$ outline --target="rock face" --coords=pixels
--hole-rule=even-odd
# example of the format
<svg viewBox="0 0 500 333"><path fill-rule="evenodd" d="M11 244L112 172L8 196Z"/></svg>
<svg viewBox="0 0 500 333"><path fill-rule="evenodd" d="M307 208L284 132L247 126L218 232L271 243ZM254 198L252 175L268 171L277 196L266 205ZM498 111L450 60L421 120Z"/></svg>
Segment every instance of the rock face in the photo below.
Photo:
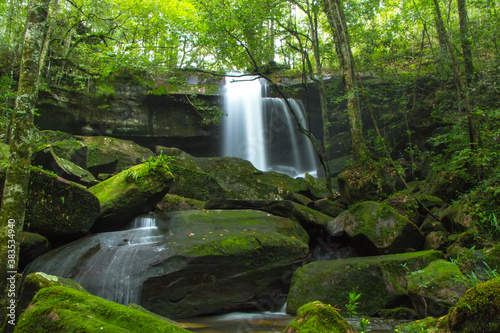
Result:
<svg viewBox="0 0 500 333"><path fill-rule="evenodd" d="M338 235L344 232L356 242L361 250L368 255L379 254L400 253L405 252L409 248L418 250L422 245L425 238L416 225L405 217L399 214L392 208L386 205L371 201L367 201L352 206L350 209L342 213L328 224L328 231L333 235Z"/></svg>
<svg viewBox="0 0 500 333"><path fill-rule="evenodd" d="M189 332L179 327L137 310L91 295L86 292L64 287L51 287L40 290L31 303L29 308L20 316L14 332L18 333L45 332L49 333L84 332L173 332Z"/></svg>
<svg viewBox="0 0 500 333"><path fill-rule="evenodd" d="M50 244L46 238L38 234L24 231L22 236L20 248L19 261L19 267L21 271L33 260L40 255L50 250Z"/></svg>
<svg viewBox="0 0 500 333"><path fill-rule="evenodd" d="M349 324L342 317L332 306L324 304L318 301L308 303L299 308L297 312L297 316L286 328L282 333L298 333L317 332L340 333L353 333L358 332Z"/></svg>
<svg viewBox="0 0 500 333"><path fill-rule="evenodd" d="M249 210L188 210L179 212L161 213L155 217L157 228L134 229L96 234L58 248L38 258L29 267L29 271L41 271L55 275L73 278L90 292L123 303L133 302L163 316L175 318L239 310L277 310L286 300L281 296L288 290L289 280L295 268L302 264L308 253L308 235L298 222L264 212Z"/></svg>
<svg viewBox="0 0 500 333"><path fill-rule="evenodd" d="M413 253L388 255L376 257L362 257L339 260L329 260L314 262L301 267L295 271L287 300L287 313L295 314L302 305L317 300L329 304L334 304L345 312L345 306L348 302L349 293L355 289L361 294L357 311L361 315L373 315L386 308L393 308L403 306L409 306L409 300L406 294L406 282L404 278L408 270L413 271L426 267L430 262L443 257L443 253L436 251L426 251Z"/></svg>

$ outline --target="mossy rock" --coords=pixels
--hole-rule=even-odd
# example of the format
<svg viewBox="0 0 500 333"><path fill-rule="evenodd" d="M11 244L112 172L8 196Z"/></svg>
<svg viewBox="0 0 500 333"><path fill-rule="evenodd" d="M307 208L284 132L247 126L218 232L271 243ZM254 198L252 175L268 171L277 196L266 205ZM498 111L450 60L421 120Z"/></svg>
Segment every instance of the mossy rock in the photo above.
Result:
<svg viewBox="0 0 500 333"><path fill-rule="evenodd" d="M436 260L424 268L406 276L408 292L417 311L420 317L439 317L445 314L451 306L456 305L457 300L464 295L468 287L465 277L456 265L445 260Z"/></svg>
<svg viewBox="0 0 500 333"><path fill-rule="evenodd" d="M74 281L70 279L46 274L42 272L36 272L27 275L23 281L20 298L17 304L17 312L20 313L26 309L34 297L38 292L44 288L52 287L57 286L61 286L71 288L82 291L86 291L81 285Z"/></svg>
<svg viewBox="0 0 500 333"><path fill-rule="evenodd" d="M163 212L178 211L199 209L200 210L204 208L205 203L204 201L196 200L175 195L171 194L167 194L156 206L155 209L158 211Z"/></svg>
<svg viewBox="0 0 500 333"><path fill-rule="evenodd" d="M421 320L418 320L399 324L395 327L398 329L398 332L411 333L430 332L434 332L433 330L436 325L437 325L438 321L438 319L433 317L428 317Z"/></svg>
<svg viewBox="0 0 500 333"><path fill-rule="evenodd" d="M19 319L14 332L19 333L44 332L57 333L86 332L90 333L102 331L106 332L189 332L179 327L150 315L116 303L105 300L82 291L64 287L51 287L40 290L31 303L28 309L23 313Z"/></svg>
<svg viewBox="0 0 500 333"><path fill-rule="evenodd" d="M448 243L448 238L445 232L441 231L432 231L426 236L423 247L424 250L441 250L439 251L445 250Z"/></svg>
<svg viewBox="0 0 500 333"><path fill-rule="evenodd" d="M313 197L318 199L321 198L326 198L328 195L328 193L326 185L323 178L323 181L314 177L307 173L305 175L305 182L309 190Z"/></svg>
<svg viewBox="0 0 500 333"><path fill-rule="evenodd" d="M217 180L218 184L224 189L226 198L233 199L242 199L247 200L260 199L281 200L289 194L299 192L305 193L308 190L304 180L294 179L286 175L274 172L263 172L258 170L249 162L239 158L231 157L218 157L216 158L195 158L196 162L204 172L208 173Z"/></svg>
<svg viewBox="0 0 500 333"><path fill-rule="evenodd" d="M50 248L50 244L48 240L44 236L34 233L24 231L22 234L19 256L19 267L22 271L27 265L37 257L47 252Z"/></svg>
<svg viewBox="0 0 500 333"><path fill-rule="evenodd" d="M100 231L117 229L126 225L136 216L149 212L165 195L168 192L174 181L168 165L160 166L154 169L147 163L143 163L126 170L88 189L99 199L101 210L98 221L94 224L94 230Z"/></svg>
<svg viewBox="0 0 500 333"><path fill-rule="evenodd" d="M315 210L332 217L336 217L346 210L346 206L340 202L338 201L332 201L328 199L324 198L324 199L317 200L310 204L309 207Z"/></svg>
<svg viewBox="0 0 500 333"><path fill-rule="evenodd" d="M445 209L441 216L441 220L446 229L450 232L455 232L453 233L461 232L469 230L475 230L476 228L473 221L472 216L469 212L465 201L457 201L452 205Z"/></svg>
<svg viewBox="0 0 500 333"><path fill-rule="evenodd" d="M353 333L358 332L330 305L324 304L318 301L308 303L299 308L297 312L297 316L285 329L282 333L319 333L323 332L334 333Z"/></svg>
<svg viewBox="0 0 500 333"><path fill-rule="evenodd" d="M419 213L419 205L416 199L405 191L401 191L396 193L389 198L383 201L386 204L394 208L397 213L407 218L411 221L416 225L420 225L419 223L421 217Z"/></svg>
<svg viewBox="0 0 500 333"><path fill-rule="evenodd" d="M244 200L222 199L214 199L206 202L205 207L207 209L253 209L265 211L275 215L289 218L300 223L306 230L313 229L324 229L332 219L331 217L322 213L300 204L286 200Z"/></svg>
<svg viewBox="0 0 500 333"><path fill-rule="evenodd" d="M406 218L398 213L390 206L371 201L367 201L353 205L349 209L338 216L328 224L328 231L333 235L337 235L344 232L356 242L360 250L367 255L395 253L399 253L404 252L408 249L420 250L425 238L416 225Z"/></svg>
<svg viewBox="0 0 500 333"><path fill-rule="evenodd" d="M51 241L55 239L68 241L68 239L80 237L88 232L94 223L99 213L100 207L98 199L89 191L81 185L62 179L53 174L37 168L31 168L30 174L28 198L26 206L26 214L24 226L24 230L42 235ZM0 196L3 191L4 175L0 182Z"/></svg>
<svg viewBox="0 0 500 333"><path fill-rule="evenodd" d="M346 313L346 305L349 301L349 292L355 290L362 295L359 299L358 314L371 316L383 309L395 306L406 296L406 281L404 277L408 271L415 271L425 267L433 261L444 257L441 251L423 251L413 253L397 254L373 257L362 257L339 260L327 260L310 263L296 270L293 276L287 302L287 313L295 314L298 308L304 304L317 300L329 304L334 304L342 310L341 314Z"/></svg>
<svg viewBox="0 0 500 333"><path fill-rule="evenodd" d="M421 192L421 193L431 195L440 198L445 202L449 203L458 198L460 194L464 193L469 189L475 185L475 181L472 181L469 176L462 170L450 170L442 172L437 170L432 170L430 174L426 177L426 181Z"/></svg>
<svg viewBox="0 0 500 333"><path fill-rule="evenodd" d="M456 306L450 310L448 316L437 325L437 328L446 329L452 332L467 333L474 333L478 332L491 333L500 332L500 277L485 282L478 285L474 288L467 291L464 297L461 298Z"/></svg>
<svg viewBox="0 0 500 333"><path fill-rule="evenodd" d="M357 202L371 200L377 201L393 193L401 187L400 181L397 173L389 168L381 168L367 167L367 165L352 165L348 167L337 176L339 190L342 201L348 204L353 204Z"/></svg>

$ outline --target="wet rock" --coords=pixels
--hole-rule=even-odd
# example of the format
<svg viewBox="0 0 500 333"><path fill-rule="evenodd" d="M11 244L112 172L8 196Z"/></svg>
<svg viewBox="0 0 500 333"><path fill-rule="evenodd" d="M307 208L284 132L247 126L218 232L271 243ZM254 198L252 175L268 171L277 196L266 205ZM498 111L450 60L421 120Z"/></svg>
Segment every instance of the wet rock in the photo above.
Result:
<svg viewBox="0 0 500 333"><path fill-rule="evenodd" d="M404 277L410 271L415 271L425 267L432 261L443 258L443 253L436 251L419 252L371 257L362 257L339 260L329 260L313 262L301 267L295 271L287 300L287 313L295 314L302 305L317 300L327 304L334 304L343 311L347 311L345 306L349 301L349 293L355 290L361 294L357 311L361 315L373 315L384 309L405 306L409 303L406 290L406 281Z"/></svg>
<svg viewBox="0 0 500 333"><path fill-rule="evenodd" d="M44 237L38 234L24 231L22 235L19 257L19 270L21 271L32 261L37 257L47 252L50 248L50 244L48 240Z"/></svg>
<svg viewBox="0 0 500 333"><path fill-rule="evenodd" d="M324 199L317 200L310 204L309 207L320 212L329 216L336 217L346 210L346 209L345 205L344 205L338 201L332 201L328 199L324 198Z"/></svg>
<svg viewBox="0 0 500 333"><path fill-rule="evenodd" d="M330 305L324 304L318 301L308 303L299 308L297 312L297 316L285 329L282 333L295 333L318 332L341 333L353 333L358 332Z"/></svg>
<svg viewBox="0 0 500 333"><path fill-rule="evenodd" d="M171 194L168 194L156 205L155 210L161 212L179 211L199 209L200 210L204 208L205 202L188 198L183 197Z"/></svg>

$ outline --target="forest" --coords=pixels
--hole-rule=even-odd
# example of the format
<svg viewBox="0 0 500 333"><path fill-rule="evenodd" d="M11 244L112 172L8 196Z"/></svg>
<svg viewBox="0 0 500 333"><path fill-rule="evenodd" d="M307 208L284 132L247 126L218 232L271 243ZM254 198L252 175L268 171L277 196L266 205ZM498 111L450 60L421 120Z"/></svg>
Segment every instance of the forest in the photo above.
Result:
<svg viewBox="0 0 500 333"><path fill-rule="evenodd" d="M406 217L419 210L414 222L428 245L429 234L443 232L447 240L425 250L439 250L475 285L498 276L494 263L500 264L500 165L500 2L492 0L100 0L0 0L0 105L1 175L3 184L1 214L1 292L11 295L10 272L21 273L20 259L21 236L33 217L29 210L33 174L40 172L38 164L42 144L57 144L36 122L43 117L38 96L49 96L58 103L68 96L83 96L103 101L96 112L111 113L110 103L118 96L117 86L124 83L147 87L149 95L168 95L182 90L186 104L196 110L201 126L217 128L225 116L222 108L200 101L219 94L218 87L198 93L183 91L192 75L221 81L228 76L243 81L248 77L261 77L272 89L274 94L286 101L313 90L319 117L313 118L316 132L304 128L294 113L297 128L312 142L322 169L315 185L324 188L323 195L315 195L313 190L299 192L315 200L323 199L340 205L344 213L333 216L356 215L368 201L390 206ZM200 162L194 157L197 172L205 174L203 196L188 195L187 190L169 193L207 202L220 198L208 184L217 183L227 200L270 200L264 196L237 196L215 174L215 162ZM159 153L157 159L145 155L146 174L123 169L133 181L161 171L174 185L188 179L173 160ZM339 156L339 128L348 133L348 161L340 172L334 172L332 161ZM321 233L337 237L330 222L320 226L303 225L311 239L303 242L310 247ZM357 251L364 255L402 253L389 248ZM99 199L102 219L104 200L97 190L105 182L85 187ZM470 328L455 328L449 319L448 332L476 332ZM500 300L495 298L497 320L483 320L499 326ZM89 225L84 234L112 230ZM293 300L289 294L287 312L298 313ZM2 302L1 317L8 316L6 297ZM441 324L432 322L429 327L406 332L424 332ZM66 244L69 240L46 237L54 244ZM70 157L58 155L50 148L55 160ZM6 322L3 329L6 333L14 329ZM100 134L113 136L112 130ZM439 197L440 204L428 196ZM309 201L305 206L317 209ZM493 326L483 331L495 332Z"/></svg>

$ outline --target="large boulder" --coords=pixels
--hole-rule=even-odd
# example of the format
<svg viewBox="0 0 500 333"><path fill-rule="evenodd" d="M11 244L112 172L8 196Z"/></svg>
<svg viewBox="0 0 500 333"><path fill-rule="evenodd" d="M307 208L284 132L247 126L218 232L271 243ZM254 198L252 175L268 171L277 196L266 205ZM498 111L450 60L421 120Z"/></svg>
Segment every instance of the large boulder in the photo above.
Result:
<svg viewBox="0 0 500 333"><path fill-rule="evenodd" d="M121 140L116 138L104 136L72 136L68 137L54 136L52 131L43 131L44 137L34 155L34 161L44 161L44 151L51 150L58 157L67 160L84 169L89 171L96 177L101 173L112 174L116 172L120 172L132 166L142 163L155 155L150 149L141 146L129 140ZM61 137L64 140L56 140Z"/></svg>
<svg viewBox="0 0 500 333"><path fill-rule="evenodd" d="M318 301L308 303L299 308L297 312L297 316L285 329L282 333L303 333L312 332L345 333L353 333L358 332L330 305L324 304Z"/></svg>
<svg viewBox="0 0 500 333"><path fill-rule="evenodd" d="M217 157L215 158L195 158L197 163L203 171L211 175L225 191L226 198L233 199L243 199L247 200L254 199L261 199L280 200L284 198L289 194L297 192L305 192L308 190L304 180L294 179L286 175L274 172L263 172L258 170L249 162L240 158L230 157Z"/></svg>
<svg viewBox="0 0 500 333"><path fill-rule="evenodd" d="M130 223L133 218L138 215L149 212L166 194L174 182L174 177L170 171L169 160L160 157L130 168L90 188L90 190L99 200L101 207L99 218L94 226L94 230L98 231L109 230L114 230Z"/></svg>
<svg viewBox="0 0 500 333"><path fill-rule="evenodd" d="M49 333L86 332L170 332L189 332L179 327L174 325L149 314L91 295L86 292L64 287L45 287L37 293L27 310L20 316L14 332L19 333L45 332Z"/></svg>
<svg viewBox="0 0 500 333"><path fill-rule="evenodd" d="M298 222L264 212L251 210L189 210L149 215L143 219L149 224L155 219L157 228L133 228L120 231L99 233L60 247L38 258L28 267L28 271L41 271L54 275L73 278L90 292L108 299L125 303L133 302L163 316L176 318L238 310L277 310L285 301L283 295L287 292L293 271L302 264L308 253L308 235Z"/></svg>
<svg viewBox="0 0 500 333"><path fill-rule="evenodd" d="M317 300L329 304L334 304L345 312L349 299L349 293L354 290L361 294L357 311L361 315L374 315L383 309L404 306L409 306L409 300L407 296L405 275L410 271L415 271L425 267L432 261L443 258L442 252L434 251L424 251L412 253L387 255L375 257L362 257L339 260L328 260L313 262L301 267L295 271L287 300L287 313L295 314L302 305Z"/></svg>
<svg viewBox="0 0 500 333"><path fill-rule="evenodd" d="M65 180L53 174L37 168L32 168L30 174L30 180L28 198L26 206L26 214L24 226L24 230L27 231L40 234L50 240L65 240L80 237L88 232L91 228L99 214L100 207L98 199L89 191L81 185ZM4 181L2 179L0 196L3 192L3 185Z"/></svg>
<svg viewBox="0 0 500 333"><path fill-rule="evenodd" d="M419 316L423 318L429 316L438 317L446 314L448 310L451 306L456 305L458 299L463 296L468 288L465 277L456 265L445 260L436 260L424 268L406 276L408 292L416 310Z"/></svg>
<svg viewBox="0 0 500 333"><path fill-rule="evenodd" d="M478 285L474 288L467 291L464 297L461 298L456 306L451 309L448 315L440 320L437 325L438 331L464 333L472 333L479 332L492 333L500 331L500 276Z"/></svg>
<svg viewBox="0 0 500 333"><path fill-rule="evenodd" d="M408 249L420 250L425 238L417 226L405 217L399 214L390 206L371 201L367 201L353 205L349 209L338 216L328 224L328 231L333 235L339 235L345 232L350 237L357 243L362 252L367 255L397 253L405 252Z"/></svg>
<svg viewBox="0 0 500 333"><path fill-rule="evenodd" d="M286 200L243 200L221 199L214 199L206 202L205 209L255 209L265 211L280 216L289 218L298 222L306 229L324 229L332 219L331 217L300 204Z"/></svg>
<svg viewBox="0 0 500 333"><path fill-rule="evenodd" d="M50 250L50 244L48 240L44 237L38 234L25 231L23 231L20 247L19 258L19 267L21 271L32 261L37 257L45 253Z"/></svg>

